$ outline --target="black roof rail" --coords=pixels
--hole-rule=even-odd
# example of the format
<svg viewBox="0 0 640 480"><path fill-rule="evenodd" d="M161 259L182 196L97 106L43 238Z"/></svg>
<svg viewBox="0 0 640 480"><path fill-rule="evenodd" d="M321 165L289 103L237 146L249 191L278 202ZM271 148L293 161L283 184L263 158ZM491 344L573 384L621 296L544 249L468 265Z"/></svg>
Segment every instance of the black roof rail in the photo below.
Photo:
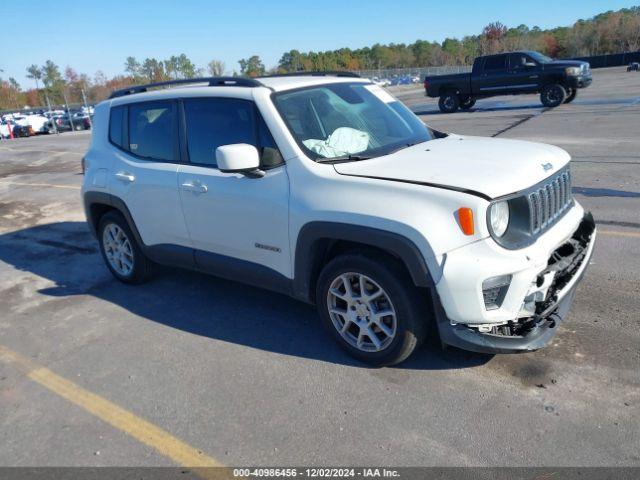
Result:
<svg viewBox="0 0 640 480"><path fill-rule="evenodd" d="M227 86L256 87L263 86L260 82L252 78L238 77L205 77L173 80L142 85L136 85L116 90L113 91L109 97L110 99L138 93L145 92L152 88L164 87L168 86L189 84L206 83L210 86Z"/></svg>
<svg viewBox="0 0 640 480"><path fill-rule="evenodd" d="M362 78L358 74L348 71L295 71L297 72L292 72L277 74L266 75L257 77L258 78L290 77L291 76L330 76L345 77Z"/></svg>

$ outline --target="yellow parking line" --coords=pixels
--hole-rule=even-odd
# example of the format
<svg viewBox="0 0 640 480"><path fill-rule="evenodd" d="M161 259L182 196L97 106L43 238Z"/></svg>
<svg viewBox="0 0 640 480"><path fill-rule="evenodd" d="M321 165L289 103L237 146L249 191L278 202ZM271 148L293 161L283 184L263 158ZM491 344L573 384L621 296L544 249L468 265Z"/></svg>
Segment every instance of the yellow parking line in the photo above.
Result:
<svg viewBox="0 0 640 480"><path fill-rule="evenodd" d="M640 233L634 232L613 231L611 230L598 230L598 234L603 235L618 236L629 237L640 238Z"/></svg>
<svg viewBox="0 0 640 480"><path fill-rule="evenodd" d="M0 182L0 185L11 185L20 186L43 187L47 187L54 188L67 189L80 190L81 188L80 186L64 185L47 184L41 183L32 183L10 182Z"/></svg>
<svg viewBox="0 0 640 480"><path fill-rule="evenodd" d="M83 409L89 413L164 455L180 466L201 468L206 467L219 467L224 466L213 458L186 444L166 431L139 417L127 410L79 386L48 369L40 366L20 354L0 345L0 359L12 364L24 371L29 378L59 396ZM214 471L204 469L194 472L203 476L213 478L222 478L226 472Z"/></svg>

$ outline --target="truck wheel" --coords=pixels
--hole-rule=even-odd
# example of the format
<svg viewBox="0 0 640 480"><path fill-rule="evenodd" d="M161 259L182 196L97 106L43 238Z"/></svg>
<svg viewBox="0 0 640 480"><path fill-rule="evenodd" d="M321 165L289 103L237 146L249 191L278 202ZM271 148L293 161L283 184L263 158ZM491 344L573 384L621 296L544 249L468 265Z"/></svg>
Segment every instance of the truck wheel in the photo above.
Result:
<svg viewBox="0 0 640 480"><path fill-rule="evenodd" d="M576 98L577 94L577 89L568 87L566 89L567 96L564 102L566 104L570 103Z"/></svg>
<svg viewBox="0 0 640 480"><path fill-rule="evenodd" d="M468 110L472 108L475 104L477 100L472 97L463 97L461 101L460 102L460 108L464 110Z"/></svg>
<svg viewBox="0 0 640 480"><path fill-rule="evenodd" d="M551 84L544 86L541 92L541 103L546 107L552 108L556 107L560 105L566 100L567 93L562 85L558 84Z"/></svg>
<svg viewBox="0 0 640 480"><path fill-rule="evenodd" d="M113 275L123 283L136 284L143 283L151 277L153 264L142 252L124 217L119 212L111 211L102 216L99 223L98 236L101 253L106 264Z"/></svg>
<svg viewBox="0 0 640 480"><path fill-rule="evenodd" d="M316 302L319 314L323 323L342 348L354 357L376 366L382 366L398 364L407 358L425 338L428 318L424 299L403 269L394 259L380 260L385 256L377 255L375 260L358 252L339 256L330 261L322 271L317 283Z"/></svg>
<svg viewBox="0 0 640 480"><path fill-rule="evenodd" d="M439 108L442 113L453 113L457 111L460 105L460 100L458 96L455 92L448 92L441 95L439 101Z"/></svg>

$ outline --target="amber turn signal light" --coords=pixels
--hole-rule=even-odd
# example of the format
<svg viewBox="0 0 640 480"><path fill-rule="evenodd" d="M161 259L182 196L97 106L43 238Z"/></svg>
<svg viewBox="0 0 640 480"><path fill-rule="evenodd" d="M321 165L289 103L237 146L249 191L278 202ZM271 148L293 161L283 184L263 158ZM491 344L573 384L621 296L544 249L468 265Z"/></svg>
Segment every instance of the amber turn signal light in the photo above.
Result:
<svg viewBox="0 0 640 480"><path fill-rule="evenodd" d="M460 227L464 234L469 236L474 234L474 224L473 213L472 209L466 207L462 207L457 210L458 215L458 219Z"/></svg>

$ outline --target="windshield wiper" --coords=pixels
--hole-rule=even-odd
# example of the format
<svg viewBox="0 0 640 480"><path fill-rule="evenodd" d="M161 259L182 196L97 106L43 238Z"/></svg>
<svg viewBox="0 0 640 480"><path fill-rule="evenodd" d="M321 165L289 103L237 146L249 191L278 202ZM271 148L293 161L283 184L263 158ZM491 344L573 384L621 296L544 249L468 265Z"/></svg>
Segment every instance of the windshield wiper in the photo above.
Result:
<svg viewBox="0 0 640 480"><path fill-rule="evenodd" d="M403 149L416 145L419 142L414 142L416 143L407 143L400 146L390 151L385 153L384 155L389 155L397 152Z"/></svg>
<svg viewBox="0 0 640 480"><path fill-rule="evenodd" d="M315 160L319 163L327 163L340 162L355 161L366 160L374 157L371 156L352 154L347 155L329 158L323 158Z"/></svg>

